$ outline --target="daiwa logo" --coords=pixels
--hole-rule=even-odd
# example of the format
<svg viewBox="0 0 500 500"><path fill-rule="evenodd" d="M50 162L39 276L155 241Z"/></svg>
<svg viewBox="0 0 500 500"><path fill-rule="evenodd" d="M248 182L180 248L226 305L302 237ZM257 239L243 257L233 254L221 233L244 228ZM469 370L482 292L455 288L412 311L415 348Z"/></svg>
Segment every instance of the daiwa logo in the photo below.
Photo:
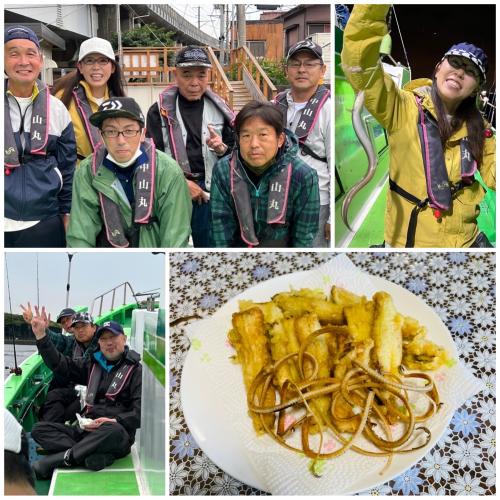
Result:
<svg viewBox="0 0 500 500"><path fill-rule="evenodd" d="M109 110L117 110L122 109L123 105L120 101L116 100L111 100L102 104L102 110L108 111Z"/></svg>
<svg viewBox="0 0 500 500"><path fill-rule="evenodd" d="M110 321L108 321L104 323L103 326L104 327L109 327L110 325Z"/></svg>

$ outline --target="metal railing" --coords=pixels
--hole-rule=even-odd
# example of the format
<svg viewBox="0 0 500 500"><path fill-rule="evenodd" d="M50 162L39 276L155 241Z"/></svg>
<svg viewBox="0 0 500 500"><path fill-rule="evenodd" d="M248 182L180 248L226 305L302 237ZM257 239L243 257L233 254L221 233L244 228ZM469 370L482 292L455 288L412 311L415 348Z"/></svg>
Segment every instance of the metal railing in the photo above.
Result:
<svg viewBox="0 0 500 500"><path fill-rule="evenodd" d="M127 290L130 290L133 298L139 306L134 290L129 282L125 282L120 284L96 297L93 300L90 309L90 314L94 317L94 309L96 302L99 302L99 310L97 316L101 316L103 308L104 298L111 294L111 306L109 309L111 312L115 307L115 299L117 291L123 288L123 301L120 305L127 305Z"/></svg>
<svg viewBox="0 0 500 500"><path fill-rule="evenodd" d="M243 81L252 95L254 96L257 88L260 92L265 101L270 101L277 95L277 89L267 75L254 56L246 46L243 46L231 51L231 65L236 65L237 71L237 80ZM251 89L252 85L255 85L255 89ZM244 72L244 67L248 71Z"/></svg>

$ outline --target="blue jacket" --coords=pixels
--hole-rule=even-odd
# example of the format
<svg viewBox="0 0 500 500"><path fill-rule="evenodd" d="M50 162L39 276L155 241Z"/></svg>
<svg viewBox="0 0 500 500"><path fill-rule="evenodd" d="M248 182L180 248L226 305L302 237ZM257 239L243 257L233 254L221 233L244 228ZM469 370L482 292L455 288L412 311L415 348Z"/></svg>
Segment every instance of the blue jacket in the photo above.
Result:
<svg viewBox="0 0 500 500"><path fill-rule="evenodd" d="M72 122L69 113L61 101L50 95L49 120L49 133L47 145L47 155L38 158L31 156L20 166L11 170L9 174L4 176L5 203L4 216L10 219L25 221L31 221L42 220L60 214L69 214L71 206L73 176L76 163L76 145ZM18 131L21 120L21 111L18 103L12 94L7 93L10 116L14 131ZM24 119L25 130L30 128L32 105L27 108ZM30 151L30 132L25 132L24 136L26 141L25 150ZM19 139L19 132L15 132L16 143ZM7 89L7 80L4 87Z"/></svg>

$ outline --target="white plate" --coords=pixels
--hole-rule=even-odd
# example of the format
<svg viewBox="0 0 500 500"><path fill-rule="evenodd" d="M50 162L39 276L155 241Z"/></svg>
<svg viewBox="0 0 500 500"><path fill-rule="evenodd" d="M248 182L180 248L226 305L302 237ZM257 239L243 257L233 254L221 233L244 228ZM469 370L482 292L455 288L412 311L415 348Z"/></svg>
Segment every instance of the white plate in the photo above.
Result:
<svg viewBox="0 0 500 500"><path fill-rule="evenodd" d="M216 465L238 480L255 488L266 491L266 486L247 457L245 448L237 431L223 405L218 399L211 377L206 372L211 369L210 364L200 361L199 353L192 346L186 357L181 380L181 401L186 422L195 440L200 447ZM379 277L369 276L376 290L384 290L391 294L398 312L414 317L423 325L427 327L429 339L444 347L452 358L458 359L455 345L449 331L435 312L417 296L400 286ZM426 447L411 453L398 455L389 468L381 475L377 472L356 475L348 486L338 492L334 482L331 489L332 494L349 494L365 490L386 482L399 475L416 463L433 447L448 427L453 412L449 412L432 424L432 440ZM232 313L238 312L238 301L242 299L264 301L269 300L272 294L288 290L291 284L296 288L301 288L302 279L310 272L303 272L278 277L251 288L232 299L215 313L221 325L216 331L209 332L204 341L225 343ZM230 379L223 382L241 386L244 392L240 365L233 365ZM227 364L231 363L227 357ZM310 474L307 470L303 474Z"/></svg>

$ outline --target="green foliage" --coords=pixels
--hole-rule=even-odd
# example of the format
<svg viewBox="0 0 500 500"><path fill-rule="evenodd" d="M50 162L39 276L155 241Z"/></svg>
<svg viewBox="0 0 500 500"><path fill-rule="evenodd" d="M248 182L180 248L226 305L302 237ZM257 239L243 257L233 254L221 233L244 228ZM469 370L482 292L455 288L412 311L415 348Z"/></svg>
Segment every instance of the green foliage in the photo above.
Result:
<svg viewBox="0 0 500 500"><path fill-rule="evenodd" d="M30 326L26 323L21 315L6 313L4 315L4 340L12 340L14 334L17 340L26 340L35 342L35 338ZM49 325L50 330L58 332L61 331L60 325L51 321Z"/></svg>
<svg viewBox="0 0 500 500"><path fill-rule="evenodd" d="M267 59L261 59L259 58L258 62L272 82L275 86L286 85L288 84L285 73L284 67L285 59L278 61Z"/></svg>
<svg viewBox="0 0 500 500"><path fill-rule="evenodd" d="M174 42L172 38L175 33L167 30L158 26L153 23L146 26L142 26L126 32L122 32L122 47L154 47L173 46ZM114 50L118 50L118 44L117 33L112 33L111 42Z"/></svg>

